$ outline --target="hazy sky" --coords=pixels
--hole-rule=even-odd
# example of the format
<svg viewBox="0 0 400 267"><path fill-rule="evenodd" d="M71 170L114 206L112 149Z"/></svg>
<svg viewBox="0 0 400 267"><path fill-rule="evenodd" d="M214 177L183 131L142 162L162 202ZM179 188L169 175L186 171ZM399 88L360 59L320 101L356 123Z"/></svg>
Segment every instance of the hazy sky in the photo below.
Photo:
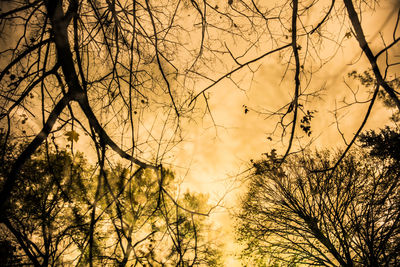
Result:
<svg viewBox="0 0 400 267"><path fill-rule="evenodd" d="M274 110L290 101L293 84L292 80L281 81L282 75L287 66L277 61L262 64L245 92L235 88L230 81L224 81L210 91L210 104L213 116L217 127L213 127L209 122L189 125L188 133L177 154L178 166L190 166L188 183L197 185L196 189L208 191L213 190L213 180L219 181L230 174L238 173L240 169L248 165L249 160L260 158L262 153L268 152L273 148L280 149L286 146L286 142L281 142L278 136L271 141L267 138L269 133L274 129L276 121L268 120L264 116L253 111L252 108ZM334 122L335 118L332 112L335 108L343 106L343 99L350 103L353 99L351 91L345 86L344 80L354 90L359 89L359 100L366 100L368 95L359 83L347 77L347 73L354 70L361 72L367 70L369 66L364 56L360 56L360 48L353 37L343 43L343 47L325 67L313 76L311 89L325 88L321 93L319 99L313 99L308 108L318 110L311 124L313 132L311 136L302 138L303 145L312 139L315 145L320 148L327 147L341 147L343 143ZM368 104L361 104L345 109L338 114L341 129L348 140L359 126ZM381 44L376 30L393 30L384 28L394 24L384 22L391 7L383 4L383 10L374 17L365 16L363 23L368 40ZM387 123L391 112L377 102L365 129L381 127ZM243 105L249 106L250 110L246 115Z"/></svg>
<svg viewBox="0 0 400 267"><path fill-rule="evenodd" d="M182 167L181 175L186 175L183 185L191 190L210 193L211 200L217 200L238 183L234 184L235 176L248 168L250 159L258 159L262 157L262 153L269 152L272 148L283 149L287 143L280 140L278 136L272 140L267 139L267 133L272 131L276 123L253 111L252 108L266 108L273 110L290 101L292 89L293 84L291 80L282 82L281 78L286 66L278 61L269 60L268 64L263 64L252 80L246 91L237 90L230 81L224 81L210 91L210 104L217 127L212 127L210 123L190 125L187 141L183 143L175 157L175 164ZM344 143L337 129L332 111L337 107L343 106L343 99L351 103L353 95L344 81L354 90L360 89L359 100L366 100L368 95L359 83L347 77L347 73L354 70L361 72L368 69L369 65L364 56L359 57L361 51L354 37L343 42L343 46L329 63L320 71L313 76L312 89L325 88L320 99L314 99L309 108L317 110L311 125L312 129L312 137L304 137L301 141L303 145L313 139L313 147L322 148L338 148L343 147ZM381 7L374 17L365 15L362 20L366 36L375 52L382 46L378 31L389 33L393 30L393 20L396 14L391 12L394 8L396 1L381 1ZM348 142L351 138L354 132L360 125L367 108L368 104L352 106L340 111L338 115L340 128L345 134ZM380 104L376 103L365 129L378 128L388 123L391 112ZM224 203L228 208L236 205L237 189L226 196ZM219 216L219 223L229 223L228 216ZM250 111L245 115L243 104L250 107ZM240 264L231 257L228 264Z"/></svg>
<svg viewBox="0 0 400 267"><path fill-rule="evenodd" d="M182 181L182 189L210 194L210 205L222 199L222 204L227 210L220 208L214 217L217 226L221 226L220 235L226 237L228 253L234 253L236 248L234 244L230 218L227 211L237 206L238 193L244 192L245 188L241 186L242 172L249 168L251 159L261 159L263 153L276 149L282 154L287 145L287 139L281 139L279 131L274 135L269 136L276 126L276 118L268 119L263 112L277 109L291 101L294 89L293 74L289 71L283 81L282 78L287 66L285 62L274 56L252 65L254 69L258 68L254 75L250 72L243 71L233 76L236 81L241 80L241 91L227 78L208 91L209 103L215 126L209 115L180 125L184 129L183 140L168 155L167 161ZM342 101L351 102L354 96L348 86L354 91L361 90L357 96L360 101L368 99L369 95L359 83L347 77L347 73L355 70L362 72L370 67L353 36L341 42L342 47L326 44L320 54L333 56L321 70L313 74L309 90L322 90L318 98L310 99L306 109L317 111L311 123L312 135L309 137L305 135L299 140L295 140L293 150L312 141L312 147L323 148L342 148L344 144L338 131L333 110L344 105ZM381 30L386 37L390 35L396 15L394 6L400 4L398 0L378 1L381 5L373 16L367 13L363 15L362 22L366 37L375 53L382 45L379 33ZM340 129L344 132L345 138L349 141L360 124L368 104L354 105L339 111L338 116ZM382 127L389 122L390 111L377 102L364 130ZM78 150L85 151L85 142L90 138L82 136L77 144ZM36 121L29 121L28 124L37 131L42 125L39 116ZM227 265L240 267L240 263L231 256ZM351 29L340 29L342 36ZM265 52L271 48L266 45L265 51L261 44L260 50ZM117 125L108 127L118 129L118 121L112 121ZM195 91L200 91L203 87L199 84ZM398 44L395 48L400 56L400 49ZM240 51L242 47L234 47L234 51ZM122 129L116 136L125 134ZM304 79L301 86L305 87ZM148 112L150 117L155 115ZM97 112L105 116L101 111Z"/></svg>

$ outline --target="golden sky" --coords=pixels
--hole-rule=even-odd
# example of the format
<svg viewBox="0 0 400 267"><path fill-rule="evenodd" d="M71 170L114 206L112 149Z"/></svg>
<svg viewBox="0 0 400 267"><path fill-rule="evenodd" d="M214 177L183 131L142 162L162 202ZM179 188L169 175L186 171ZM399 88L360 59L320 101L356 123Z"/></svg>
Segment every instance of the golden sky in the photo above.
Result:
<svg viewBox="0 0 400 267"><path fill-rule="evenodd" d="M288 143L276 136L272 140L267 139L268 133L272 131L275 126L276 121L267 119L262 115L251 110L245 115L243 105L253 108L267 108L272 111L290 101L293 83L290 79L282 82L281 78L286 66L276 59L261 65L259 70L252 79L246 91L237 90L230 81L225 80L210 90L210 104L215 123L221 127L213 127L209 122L204 125L198 124L190 125L188 139L193 141L184 142L175 157L178 166L185 167L181 175L185 177L183 185L191 190L198 190L209 193L213 202L225 195L224 203L228 209L237 207L238 192L242 192L246 189L234 190L241 183L234 178L240 178L239 174L250 166L250 159L258 159L262 157L262 153L269 152L273 147L282 151ZM343 99L350 103L353 99L353 94L346 85L344 81L354 90L359 89L359 100L366 100L369 95L365 93L365 89L357 82L347 77L347 73L356 70L361 72L369 68L369 64L359 47L354 36L343 42L342 46L330 61L317 73L312 77L312 89L325 88L319 99L312 100L310 108L317 110L315 117L312 121L312 135L301 140L302 146L312 140L312 146L320 149L327 148L343 148L345 144L337 129L333 112L334 108L343 106ZM375 53L383 45L378 33L383 31L385 38L392 33L396 13L393 13L397 1L380 1L381 6L377 8L377 12L372 16L364 14L362 22L366 37ZM339 126L343 132L348 143L360 125L367 108L368 104L350 106L338 112ZM390 111L379 102L375 104L364 130L380 128L389 123ZM222 214L216 216L219 224L223 225L228 234L231 230L228 225L232 222L230 217L221 209ZM239 262L232 257L229 257L227 266L240 266ZM235 251L235 245L229 245L228 249ZM333 47L326 47L327 51L332 51ZM400 47L394 49L400 53Z"/></svg>
<svg viewBox="0 0 400 267"><path fill-rule="evenodd" d="M209 193L211 206L221 200L222 206L212 218L217 226L221 226L221 234L226 237L227 249L227 266L241 266L233 254L237 252L237 247L234 243L232 220L228 213L234 211L238 206L238 196L246 190L243 184L243 172L249 168L251 159L261 159L263 153L276 149L282 154L287 146L287 136L282 138L278 128L275 134L269 135L274 130L277 123L277 117L268 118L267 112L276 110L290 102L293 97L294 84L291 70L287 71L287 54L280 57L274 55L250 65L256 72L244 70L234 74L232 78L240 85L240 89L229 79L223 80L206 92L212 116L200 116L181 123L183 141L179 143L166 154L165 163L175 171L178 179L182 181L182 192L186 190ZM355 70L361 72L369 68L369 63L363 55L353 35L343 39L339 46L329 39L318 48L320 54L327 58L327 63L317 72L313 73L311 82L307 90L312 91L323 89L317 98L310 98L306 108L317 111L311 123L312 133L310 137L300 134L301 139L295 140L293 150L310 143L312 148L339 148L344 146L344 142L338 130L338 125L348 142L360 125L368 104L354 105L339 110L337 114L339 125L335 123L334 109L345 106L343 101L350 102L354 100L353 91L359 90L357 97L360 102L368 99L369 93L357 82L347 77L347 73ZM374 53L382 48L381 33L387 40L391 36L396 15L394 11L400 4L398 0L380 0L375 13L364 13L362 19L365 35ZM144 139L153 137L156 144L157 138L174 136L174 129L162 129L162 122L168 119L169 113L163 113L155 117L150 107L144 115L138 114L142 119L135 129L142 132L135 133ZM382 127L389 123L390 111L377 102L364 130ZM114 121L107 128L117 130L109 132L112 137L119 141L129 143L130 135L120 128L119 121ZM332 20L326 31L343 36L351 29L339 27L340 21ZM231 66L222 62L210 62L208 67L216 69L209 75L217 77ZM234 39L228 39L227 44L237 56L248 48L236 43ZM259 47L245 56L250 57L255 55L257 51L265 52L271 50L271 45L260 38ZM81 135L77 149L89 153L89 138ZM26 124L36 132L42 127L41 116L30 121ZM199 92L207 86L207 82L201 82L195 85L195 93ZM114 112L109 119L103 110L96 110L102 117L102 122L113 119ZM150 144L144 158L157 151ZM192 31L186 36L199 43L199 39ZM316 22L315 11L305 19ZM208 36L219 39L226 36L215 36L211 29ZM327 5L328 1L321 1L318 7ZM199 100L199 109L204 108L204 103ZM400 54L400 46L392 48ZM302 88L306 87L306 80L302 79ZM25 111L19 110L20 116ZM160 126L152 128L155 123ZM163 146L161 150L170 149ZM147 105L139 101L139 105ZM164 62L166 69L168 64Z"/></svg>

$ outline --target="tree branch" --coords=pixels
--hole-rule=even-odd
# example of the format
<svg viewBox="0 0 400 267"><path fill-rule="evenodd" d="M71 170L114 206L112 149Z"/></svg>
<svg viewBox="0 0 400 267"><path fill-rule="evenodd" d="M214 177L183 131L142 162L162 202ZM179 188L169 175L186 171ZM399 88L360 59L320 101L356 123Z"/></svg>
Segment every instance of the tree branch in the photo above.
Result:
<svg viewBox="0 0 400 267"><path fill-rule="evenodd" d="M364 53L367 57L370 63L376 79L378 84L383 87L383 88L389 95L396 105L400 112L400 101L396 94L394 90L385 80L382 76L378 65L377 64L377 57L373 53L370 48L367 42L357 13L355 10L352 0L343 0L345 5L348 12L349 18L352 24L355 31L356 38L360 46ZM379 57L379 52L378 55Z"/></svg>

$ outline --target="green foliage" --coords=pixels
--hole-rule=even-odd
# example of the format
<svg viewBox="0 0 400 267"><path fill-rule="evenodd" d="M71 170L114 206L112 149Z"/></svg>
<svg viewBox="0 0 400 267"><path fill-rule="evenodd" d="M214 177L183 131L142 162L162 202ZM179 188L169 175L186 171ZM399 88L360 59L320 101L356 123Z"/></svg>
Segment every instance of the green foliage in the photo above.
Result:
<svg viewBox="0 0 400 267"><path fill-rule="evenodd" d="M187 266L192 265L221 266L221 253L215 241L208 239L207 233L211 225L206 216L196 213L207 213L209 208L207 195L187 192L181 196L175 195L177 188L172 171L167 169L141 169L131 170L119 164L100 167L90 165L82 153L72 154L64 150L54 150L42 146L23 166L16 181L18 190L13 191L6 214L0 219L8 237L0 241L8 258L18 258L24 263L47 265L66 265L87 266L91 264L98 266L114 265L125 266L136 264L143 266L159 266L166 265ZM18 142L9 142L8 144L0 143L5 148L1 154L0 174L3 182L14 160L15 152L23 149L25 145ZM17 250L11 251L14 246Z"/></svg>
<svg viewBox="0 0 400 267"><path fill-rule="evenodd" d="M14 190L8 205L7 213L2 215L1 221L8 229L8 237L6 241L16 245L23 263L32 262L34 258L39 263L45 265L62 261L64 256L68 259L68 248L72 242L79 244L85 237L87 230L87 221L84 217L90 196L90 176L91 170L82 154L78 153L73 156L65 151L58 151L52 152L43 148L34 154L30 160L26 162L20 172L16 182L18 190ZM25 145L16 143L3 144L4 150L1 164L0 177L3 182L13 162L16 150L22 149Z"/></svg>

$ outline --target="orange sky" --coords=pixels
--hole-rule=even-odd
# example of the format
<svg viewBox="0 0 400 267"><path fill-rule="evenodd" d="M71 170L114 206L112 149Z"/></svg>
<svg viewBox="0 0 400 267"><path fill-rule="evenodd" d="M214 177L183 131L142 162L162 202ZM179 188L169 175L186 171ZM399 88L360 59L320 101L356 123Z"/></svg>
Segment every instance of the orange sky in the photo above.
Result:
<svg viewBox="0 0 400 267"><path fill-rule="evenodd" d="M250 159L260 159L262 153L268 152L273 148L283 149L286 144L275 137L271 142L267 138L267 132L271 131L276 123L252 111L245 114L243 106L276 108L290 101L292 90L286 88L293 85L292 81L280 82L285 66L277 61L262 65L245 92L235 89L231 82L225 80L210 91L210 103L216 124L222 127L215 128L209 123L205 125L191 125L188 136L191 141L183 143L175 157L178 166L182 166L184 171L177 171L186 177L183 186L192 190L210 193L210 198L215 201L240 183L235 183L235 176L248 167ZM313 102L310 107L318 111L312 122L312 136L302 138L303 145L312 139L314 148L338 148L343 147L344 143L337 130L332 112L335 107L335 102L338 108L343 105L342 101L345 96L348 102L352 97L350 90L343 84L345 79L353 89L360 87L359 100L365 100L366 96L360 84L348 78L347 73L353 70L364 71L370 66L364 56L360 57L360 47L353 36L349 40L345 40L342 47L334 58L319 72L313 76L313 87L317 88L325 85L326 89L319 100ZM382 45L378 32L391 33L396 13L392 13L396 1L381 1L381 6L378 11L373 17L364 15L362 22L366 36L374 52ZM361 123L361 119L365 113L367 104L353 106L344 110L340 114L340 128L344 133L348 142ZM378 102L374 107L365 129L377 128L382 127L388 123L391 112ZM237 190L226 195L224 203L228 208L236 206ZM224 214L216 216L221 224L227 224L231 222L228 215ZM227 266L240 266L239 262L232 257L229 257ZM228 249L235 251L235 245L229 245ZM224 226L225 231L230 232L231 228ZM189 168L187 174L185 168Z"/></svg>
<svg viewBox="0 0 400 267"><path fill-rule="evenodd" d="M182 189L210 193L210 205L224 197L222 204L229 209L237 206L237 193L245 191L240 182L240 174L250 166L250 159L260 159L263 153L268 152L275 148L282 152L287 143L285 138L282 143L279 136L273 136L272 141L267 139L267 133L272 131L277 121L267 119L262 115L256 113L253 109L265 109L274 110L292 100L293 84L290 74L282 83L281 79L286 67L276 56L253 66L261 66L254 76L248 72L240 72L235 78L243 78L242 84L245 91L238 90L229 79L224 80L208 91L210 107L217 127L214 126L209 117L186 122L181 126L184 131L184 140L169 155L167 160L176 172L178 178L183 180ZM355 90L360 84L347 78L347 73L353 70L363 71L369 67L364 55L360 57L360 49L355 39L351 37L343 42L343 46L329 63L320 71L313 76L311 89L316 90L326 85L320 99L314 100L307 108L317 110L311 125L313 133L310 137L304 137L301 141L303 145L312 140L315 147L322 148L338 148L344 144L337 130L332 112L336 105L340 107L345 96L350 102L352 95L344 83L344 78ZM390 34L395 16L394 7L400 3L398 0L379 1L381 5L374 16L364 15L362 21L367 39L375 53L382 46L378 32L383 31L386 35ZM359 126L367 105L356 105L340 113L340 127L345 133L347 140L351 138L354 132ZM228 253L227 266L240 266L239 261L229 254L235 253L236 247L233 243L231 220L226 210L220 208L215 216L216 224L222 226L222 235L226 237ZM377 102L365 128L366 129L382 127L389 122L390 111ZM85 137L81 135L78 150L91 151L84 147ZM361 92L365 89L360 87L360 101L367 96ZM327 45L324 50L332 52L333 47ZM250 111L245 115L244 105L249 107ZM30 122L35 129L35 122ZM199 83L199 91L203 88ZM343 29L342 34L349 30ZM400 46L397 50L400 56ZM239 51L241 47L234 47Z"/></svg>

